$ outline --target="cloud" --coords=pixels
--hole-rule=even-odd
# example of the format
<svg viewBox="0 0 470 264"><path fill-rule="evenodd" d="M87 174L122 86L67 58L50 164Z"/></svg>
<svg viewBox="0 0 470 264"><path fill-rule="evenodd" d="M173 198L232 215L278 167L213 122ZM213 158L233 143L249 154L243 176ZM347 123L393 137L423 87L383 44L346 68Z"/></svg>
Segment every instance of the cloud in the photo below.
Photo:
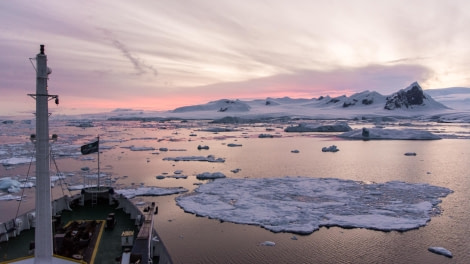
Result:
<svg viewBox="0 0 470 264"><path fill-rule="evenodd" d="M188 96L196 96L199 94L204 94L212 99L221 98L261 98L279 96L304 97L304 98L317 97L323 95L331 95L350 94L367 90L373 91L377 91L385 95L390 94L406 87L413 82L426 80L427 76L433 73L431 70L425 67L418 65L395 65L391 66L375 65L370 65L365 67L351 68L340 68L328 71L304 70L300 70L287 74L283 74L237 82L219 83L205 86L195 87L190 89L176 88L172 91L175 94L184 93Z"/></svg>
<svg viewBox="0 0 470 264"><path fill-rule="evenodd" d="M34 75L27 59L37 53L39 44L45 44L49 62L54 71L51 77L51 91L61 94L62 102L72 103L66 99L92 102L127 107L145 101L150 108L154 97L154 105L173 107L192 102L223 98L259 98L275 96L316 97L322 95L348 94L365 90L375 90L384 94L391 93L417 80L425 88L438 88L454 86L470 86L468 74L470 54L468 47L470 37L466 29L470 23L470 1L409 0L406 4L391 1L379 2L371 0L330 2L301 0L285 1L236 1L220 0L177 1L165 0L119 1L111 5L105 1L46 1L40 6L31 6L27 0L0 1L0 8L6 12L0 18L0 50L4 51L0 65L0 90L5 101L15 101L18 90L22 96L34 88ZM0 113L13 109L1 104ZM75 107L79 108L80 102L74 102Z"/></svg>
<svg viewBox="0 0 470 264"><path fill-rule="evenodd" d="M158 74L157 70L152 66L151 65L147 65L144 60L141 59L132 53L130 49L114 36L114 35L110 30L102 28L97 28L98 30L102 32L107 40L110 41L113 46L119 50L124 57L130 61L133 66L135 70L137 75L141 75L146 74L148 70L149 71L155 76L159 75Z"/></svg>

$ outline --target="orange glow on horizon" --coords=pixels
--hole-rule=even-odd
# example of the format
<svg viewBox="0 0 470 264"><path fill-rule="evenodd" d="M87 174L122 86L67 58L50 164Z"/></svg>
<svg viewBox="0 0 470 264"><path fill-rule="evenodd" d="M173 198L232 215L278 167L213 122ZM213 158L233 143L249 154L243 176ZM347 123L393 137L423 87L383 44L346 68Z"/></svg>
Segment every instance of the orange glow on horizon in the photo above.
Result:
<svg viewBox="0 0 470 264"><path fill-rule="evenodd" d="M327 90L326 88L320 95L319 90L315 90L317 95L303 91L285 91L269 92L265 93L249 94L243 94L222 96L219 94L203 96L198 95L182 96L150 97L141 97L127 98L126 100L98 99L68 98L61 99L60 109L56 111L61 112L88 113L101 112L108 112L119 108L126 109L154 111L165 111L172 110L179 107L194 105L205 104L211 101L223 99L231 99L250 100L272 98L278 98L289 97L295 99L303 98L306 99L317 98L321 96L327 96L334 97L353 94L354 92Z"/></svg>

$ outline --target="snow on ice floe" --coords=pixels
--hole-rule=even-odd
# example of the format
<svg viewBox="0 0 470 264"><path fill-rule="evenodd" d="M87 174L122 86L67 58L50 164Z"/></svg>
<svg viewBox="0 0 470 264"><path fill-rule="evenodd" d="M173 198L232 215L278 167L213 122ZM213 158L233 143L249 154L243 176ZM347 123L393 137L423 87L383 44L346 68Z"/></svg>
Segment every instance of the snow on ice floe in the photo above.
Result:
<svg viewBox="0 0 470 264"><path fill-rule="evenodd" d="M203 172L205 173L198 174L197 173L196 178L200 180L211 179L224 178L226 177L223 173L219 172L209 173L211 172Z"/></svg>
<svg viewBox="0 0 470 264"><path fill-rule="evenodd" d="M0 201L4 201L17 200L21 200L21 196L11 195L12 194L8 194L6 195L0 195Z"/></svg>
<svg viewBox="0 0 470 264"><path fill-rule="evenodd" d="M3 177L5 178L0 178L0 189L1 191L5 191L11 193L15 193L19 192L21 188L30 188L35 187L35 185L36 177L31 177L30 176L28 180L19 181L10 177ZM54 184L56 181L65 179L65 175L52 175L54 176L50 176L51 187L54 187Z"/></svg>
<svg viewBox="0 0 470 264"><path fill-rule="evenodd" d="M169 188L151 187L145 187L143 186L138 188L122 189L115 190L116 194L121 194L129 199L138 196L159 196L175 194L186 192L188 191L187 189L180 187Z"/></svg>
<svg viewBox="0 0 470 264"><path fill-rule="evenodd" d="M296 126L291 126L284 129L285 132L345 132L350 131L353 129L345 122L340 122L335 124L329 125L317 125L301 123Z"/></svg>
<svg viewBox="0 0 470 264"><path fill-rule="evenodd" d="M10 177L0 178L0 190L4 191L8 191L10 193L14 193L19 191L22 186L22 185L19 181L15 180Z"/></svg>
<svg viewBox="0 0 470 264"><path fill-rule="evenodd" d="M35 162L35 158L27 157L11 157L13 158L2 159L0 160L0 164L5 165L3 166L8 166L22 164L33 162Z"/></svg>
<svg viewBox="0 0 470 264"><path fill-rule="evenodd" d="M225 159L221 158L215 158L215 156L211 155L209 155L205 157L203 156L189 156L171 157L167 157L163 158L163 160L174 161L198 161L217 162L225 162Z"/></svg>
<svg viewBox="0 0 470 264"><path fill-rule="evenodd" d="M340 134L338 137L353 139L371 140L384 139L409 140L435 140L442 138L430 132L426 131L410 129L393 129L371 128L364 128L362 129L358 129Z"/></svg>
<svg viewBox="0 0 470 264"><path fill-rule="evenodd" d="M322 152L335 152L339 151L339 150L336 145L332 145L328 147L323 147L322 150Z"/></svg>
<svg viewBox="0 0 470 264"><path fill-rule="evenodd" d="M451 251L448 250L442 247L430 247L427 249L431 252L442 255L447 257L452 258L453 256L451 252Z"/></svg>
<svg viewBox="0 0 470 264"><path fill-rule="evenodd" d="M154 151L155 149L156 148L150 147L139 147L131 146L130 149L132 151Z"/></svg>
<svg viewBox="0 0 470 264"><path fill-rule="evenodd" d="M418 228L425 225L435 215L440 213L438 204L442 201L438 198L446 196L453 191L447 188L423 184L413 184L395 181L383 183L376 183L368 184L361 182L330 178L284 177L277 178L235 179L228 178L218 179L198 187L192 195L184 195L176 198L178 205L188 212L225 221L243 224L258 225L274 232L289 232L303 234L309 234L324 226L338 226L348 228L364 228L385 231L404 231Z"/></svg>

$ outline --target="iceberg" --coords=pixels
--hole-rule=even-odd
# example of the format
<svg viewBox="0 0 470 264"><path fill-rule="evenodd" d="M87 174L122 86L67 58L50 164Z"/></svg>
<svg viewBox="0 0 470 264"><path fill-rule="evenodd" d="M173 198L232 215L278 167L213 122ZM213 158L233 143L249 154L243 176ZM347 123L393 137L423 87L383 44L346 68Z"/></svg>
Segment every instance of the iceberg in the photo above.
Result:
<svg viewBox="0 0 470 264"><path fill-rule="evenodd" d="M218 179L197 187L192 195L180 196L176 198L177 204L186 212L223 221L244 224L257 225L273 232L288 232L302 234L309 234L323 227L338 226L346 228L364 228L383 231L405 231L418 228L425 225L435 215L440 213L438 205L441 201L439 197L444 197L451 193L451 189L425 184L413 184L397 181L367 184L362 182L332 178L284 177L276 178L234 179L228 178Z"/></svg>

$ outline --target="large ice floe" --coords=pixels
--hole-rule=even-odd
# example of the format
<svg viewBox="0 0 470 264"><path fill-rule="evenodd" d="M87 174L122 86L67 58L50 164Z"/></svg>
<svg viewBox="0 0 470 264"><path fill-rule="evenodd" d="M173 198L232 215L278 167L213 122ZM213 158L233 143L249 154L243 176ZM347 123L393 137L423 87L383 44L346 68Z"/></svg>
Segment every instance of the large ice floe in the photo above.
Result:
<svg viewBox="0 0 470 264"><path fill-rule="evenodd" d="M170 161L198 161L217 162L225 162L225 159L221 158L215 158L215 156L211 155L207 155L209 156L187 156L171 157L167 157L163 158L163 160Z"/></svg>
<svg viewBox="0 0 470 264"><path fill-rule="evenodd" d="M285 177L278 178L235 179L228 178L218 179L200 186L192 193L177 198L177 204L187 212L224 221L244 224L257 225L274 232L289 232L301 234L309 234L323 227L338 226L346 228L364 228L385 231L405 231L425 226L432 216L440 213L438 204L442 201L438 198L446 196L453 191L447 188L423 184L413 184L395 181L383 183L368 183L332 178Z"/></svg>
<svg viewBox="0 0 470 264"><path fill-rule="evenodd" d="M364 128L360 129L357 129L337 135L342 138L354 139L369 140L389 139L404 140L436 140L442 138L430 132L426 131L411 129L394 129L372 128Z"/></svg>
<svg viewBox="0 0 470 264"><path fill-rule="evenodd" d="M133 198L137 196L159 196L175 194L187 192L188 190L184 188L180 187L169 188L153 187L138 187L140 188L119 189L115 190L116 193L121 194L126 197L129 198Z"/></svg>
<svg viewBox="0 0 470 264"><path fill-rule="evenodd" d="M339 123L328 125L315 125L302 123L297 125L298 126L291 126L284 129L285 132L344 132L351 131L352 129L347 123L343 122L339 122Z"/></svg>

